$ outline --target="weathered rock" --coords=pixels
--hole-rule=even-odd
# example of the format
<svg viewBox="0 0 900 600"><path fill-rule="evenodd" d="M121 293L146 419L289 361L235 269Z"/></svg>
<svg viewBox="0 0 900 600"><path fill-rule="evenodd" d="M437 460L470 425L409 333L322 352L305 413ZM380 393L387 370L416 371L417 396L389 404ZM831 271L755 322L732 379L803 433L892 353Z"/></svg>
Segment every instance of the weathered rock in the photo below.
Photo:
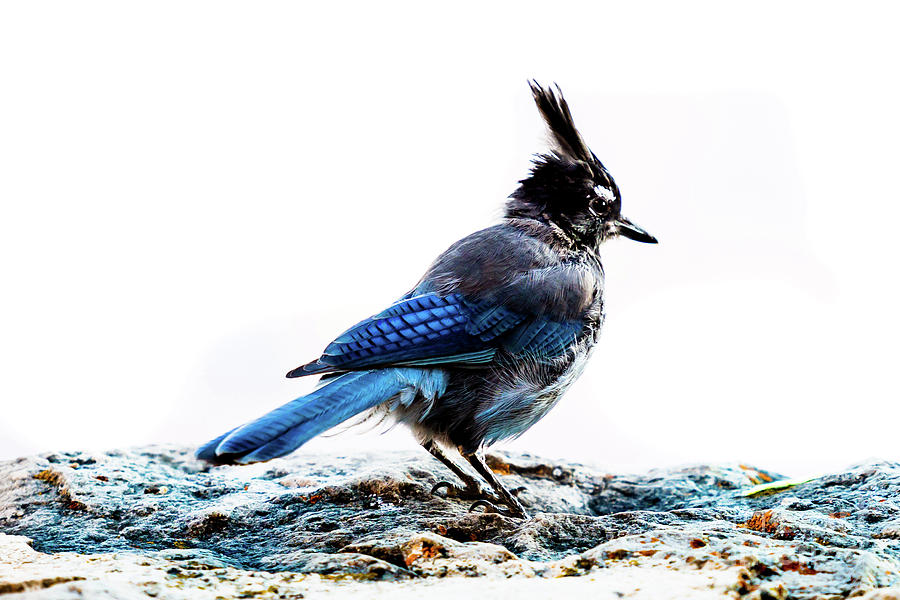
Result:
<svg viewBox="0 0 900 600"><path fill-rule="evenodd" d="M891 598L888 586L900 586L900 464L870 463L799 485L766 491L753 486L779 477L748 466L695 467L660 471L638 476L614 476L582 464L556 464L526 455L494 454L487 461L510 488L524 487L519 496L532 515L528 521L468 511L469 502L431 495L430 488L450 474L426 454L315 456L300 454L261 465L209 467L192 459L189 449L153 447L101 454L59 453L0 463L0 532L0 591L61 598L74 593L115 598L167 595L177 588L187 597L230 596L296 597L306 592L352 593L347 580L367 587L394 580L392 593L476 575L503 582L506 591L522 589L522 582L539 580L566 587L559 576L577 576L596 593L650 593L649 597L677 597L703 589L735 597L776 598L844 597L882 588L873 598ZM460 582L442 590L473 594Z"/></svg>

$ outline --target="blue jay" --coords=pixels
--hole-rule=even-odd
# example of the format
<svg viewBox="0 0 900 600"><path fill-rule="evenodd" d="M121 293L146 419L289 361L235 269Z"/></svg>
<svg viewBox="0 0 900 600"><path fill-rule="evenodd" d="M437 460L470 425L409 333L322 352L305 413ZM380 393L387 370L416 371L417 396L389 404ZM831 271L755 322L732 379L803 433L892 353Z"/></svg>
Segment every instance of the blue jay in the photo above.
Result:
<svg viewBox="0 0 900 600"><path fill-rule="evenodd" d="M317 435L357 415L391 419L409 426L421 444L460 479L462 487L442 481L434 487L463 498L478 499L471 507L521 518L527 515L519 499L501 484L479 453L485 446L521 435L549 411L584 368L599 335L603 319L604 272L598 252L601 243L617 236L654 244L655 238L620 214L621 196L614 179L578 133L558 85L555 90L530 82L533 98L549 129L552 151L534 156L532 170L507 200L503 222L461 239L438 257L413 289L383 311L351 327L329 344L320 358L289 371L287 378L321 375L319 388L211 441L198 449L196 457L217 464L265 461L288 454ZM494 490L485 493L477 479L450 456L456 450Z"/></svg>

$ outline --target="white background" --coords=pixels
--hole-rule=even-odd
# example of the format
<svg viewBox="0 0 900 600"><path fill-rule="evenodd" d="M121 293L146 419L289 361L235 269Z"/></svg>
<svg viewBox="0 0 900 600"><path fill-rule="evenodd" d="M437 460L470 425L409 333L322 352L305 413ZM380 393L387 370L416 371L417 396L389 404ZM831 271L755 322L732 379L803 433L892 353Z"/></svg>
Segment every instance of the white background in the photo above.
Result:
<svg viewBox="0 0 900 600"><path fill-rule="evenodd" d="M314 357L341 330L380 309L411 287L434 257L459 237L496 221L503 200L544 145L542 127L529 96L526 78L560 82L586 140L614 174L624 194L624 213L661 239L657 247L616 240L604 248L608 290L607 328L588 371L550 415L508 448L595 462L619 472L692 462L744 461L797 476L836 469L869 457L900 459L898 386L897 181L900 140L897 14L890 3L729 3L488 3L338 4L179 2L5 3L0 11L0 328L0 459L53 449L107 448L156 442L199 443L311 389L313 381L283 379L284 372ZM386 435L350 433L311 441L308 449L416 448L411 436L399 429Z"/></svg>

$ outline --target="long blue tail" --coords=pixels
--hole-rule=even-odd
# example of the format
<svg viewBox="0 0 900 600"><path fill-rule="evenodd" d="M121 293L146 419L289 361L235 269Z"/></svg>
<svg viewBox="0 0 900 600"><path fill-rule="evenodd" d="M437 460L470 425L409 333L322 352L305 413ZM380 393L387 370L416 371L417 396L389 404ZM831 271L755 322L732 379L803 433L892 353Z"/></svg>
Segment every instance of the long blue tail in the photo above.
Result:
<svg viewBox="0 0 900 600"><path fill-rule="evenodd" d="M317 435L368 409L372 408L399 395L402 402L408 403L419 397L434 399L446 390L446 373L438 369L390 368L368 371L352 372L341 375L309 394L296 399L249 423L229 431L199 448L196 453L197 458L216 463L249 463L263 461L288 454Z"/></svg>

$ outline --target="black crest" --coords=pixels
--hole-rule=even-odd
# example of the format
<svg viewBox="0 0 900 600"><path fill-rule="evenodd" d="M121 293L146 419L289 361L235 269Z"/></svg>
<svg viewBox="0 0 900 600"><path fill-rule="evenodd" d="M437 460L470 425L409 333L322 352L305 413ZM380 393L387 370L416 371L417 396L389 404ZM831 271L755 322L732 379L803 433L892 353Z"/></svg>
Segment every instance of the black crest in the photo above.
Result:
<svg viewBox="0 0 900 600"><path fill-rule="evenodd" d="M554 88L545 88L532 79L529 84L537 107L548 127L554 149L559 158L566 159L576 163L582 163L590 170L593 177L600 183L604 184L618 196L618 190L615 183L610 174L584 141L576 127L568 105L558 85L554 84ZM537 160L542 161L544 157L539 156Z"/></svg>
<svg viewBox="0 0 900 600"><path fill-rule="evenodd" d="M589 163L596 159L586 144L575 126L569 107L558 85L555 85L555 89L545 89L533 80L529 83L536 105L547 125L557 152L573 160L581 161Z"/></svg>

